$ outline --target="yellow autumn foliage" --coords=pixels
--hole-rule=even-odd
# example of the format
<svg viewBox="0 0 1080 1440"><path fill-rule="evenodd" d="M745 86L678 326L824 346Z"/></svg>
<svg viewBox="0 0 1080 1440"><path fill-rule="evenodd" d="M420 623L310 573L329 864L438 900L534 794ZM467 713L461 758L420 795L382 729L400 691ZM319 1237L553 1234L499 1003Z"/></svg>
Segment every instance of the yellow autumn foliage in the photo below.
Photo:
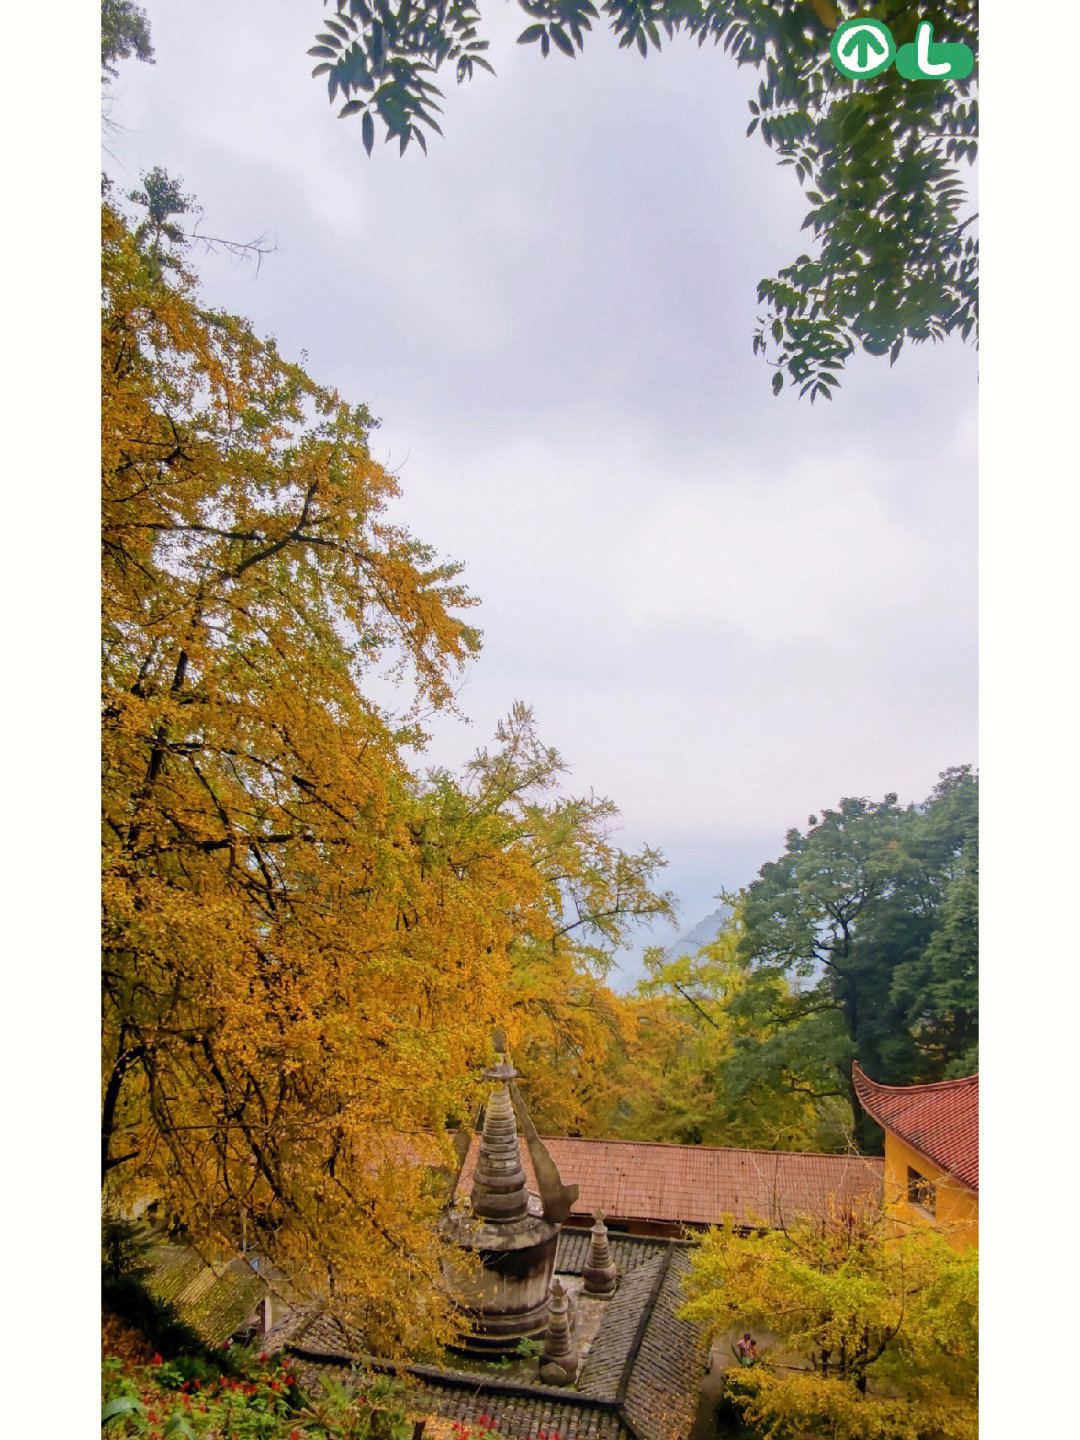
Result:
<svg viewBox="0 0 1080 1440"><path fill-rule="evenodd" d="M379 1150L385 1135L435 1131L464 1112L469 1076L503 1007L514 914L534 902L538 886L524 846L508 844L497 815L450 827L403 759L412 732L364 698L361 680L373 667L392 668L420 704L445 704L454 671L477 647L459 612L470 603L453 568L384 517L397 483L369 457L370 417L319 386L237 318L201 310L191 275L165 276L109 208L104 213L102 358L104 966L102 1163L114 1204L154 1195L199 1244L234 1248L241 1227L314 1292L332 1291L385 1346L445 1333L420 1171Z"/></svg>
<svg viewBox="0 0 1080 1440"><path fill-rule="evenodd" d="M370 415L315 382L240 318L205 309L183 261L144 247L110 206L103 209L102 422L103 1182L108 1206L130 1208L150 1197L204 1252L234 1253L243 1232L304 1294L330 1299L380 1353L428 1351L453 1330L432 1219L440 1198L415 1158L450 1158L448 1134L483 1097L476 1083L496 1022L528 1053L542 1122L572 1124L620 1013L601 981L607 957L634 919L669 909L649 886L658 855L626 856L610 843L611 803L553 796L563 763L535 739L531 714L519 705L464 779L416 770L421 711L450 704L455 673L479 646L457 569L386 517L398 484L369 454ZM371 699L371 677L391 675L400 706L394 715Z"/></svg>
<svg viewBox="0 0 1080 1440"><path fill-rule="evenodd" d="M825 1435L837 1440L976 1440L978 1415L978 1257L975 1250L961 1256L931 1227L899 1228L889 1214L872 1208L864 1212L838 1211L816 1220L795 1220L784 1229L740 1236L730 1225L710 1232L694 1255L683 1314L701 1324L711 1336L751 1330L764 1346L762 1359L749 1370L734 1365L728 1374L729 1392L750 1425L773 1440L798 1440L807 1435Z"/></svg>

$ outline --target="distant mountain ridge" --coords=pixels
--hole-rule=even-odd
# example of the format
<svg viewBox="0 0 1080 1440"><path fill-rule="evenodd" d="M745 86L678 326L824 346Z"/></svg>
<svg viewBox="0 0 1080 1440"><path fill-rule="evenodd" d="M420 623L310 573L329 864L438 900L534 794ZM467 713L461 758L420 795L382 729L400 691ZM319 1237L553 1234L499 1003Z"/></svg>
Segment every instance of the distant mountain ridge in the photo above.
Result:
<svg viewBox="0 0 1080 1440"><path fill-rule="evenodd" d="M723 905L700 921L689 930L682 933L676 939L664 952L667 959L673 960L682 956L694 956L701 946L713 941L730 917L731 907Z"/></svg>

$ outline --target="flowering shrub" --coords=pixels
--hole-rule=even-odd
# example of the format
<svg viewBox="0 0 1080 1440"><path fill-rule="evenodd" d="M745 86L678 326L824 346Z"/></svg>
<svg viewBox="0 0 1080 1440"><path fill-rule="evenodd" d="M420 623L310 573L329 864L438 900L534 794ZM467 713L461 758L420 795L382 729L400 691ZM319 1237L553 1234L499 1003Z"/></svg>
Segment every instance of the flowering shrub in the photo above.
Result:
<svg viewBox="0 0 1080 1440"><path fill-rule="evenodd" d="M227 1437L231 1440L281 1440L288 1434L287 1420L300 1398L290 1366L262 1357L239 1375L217 1374L204 1379L181 1360L165 1362L156 1354L149 1366L126 1366L120 1361L106 1359L102 1365L104 1406L102 1421L112 1435L140 1435L149 1440L190 1440L194 1437Z"/></svg>
<svg viewBox="0 0 1080 1440"><path fill-rule="evenodd" d="M460 1421L454 1421L452 1430L453 1440L498 1440L495 1424L487 1414L482 1414L472 1427Z"/></svg>
<svg viewBox="0 0 1080 1440"><path fill-rule="evenodd" d="M406 1416L397 1384L388 1378L357 1371L352 1378L357 1391L327 1379L315 1397L301 1392L290 1357L270 1357L264 1352L254 1356L228 1357L232 1373L224 1373L210 1362L186 1355L165 1361L158 1353L147 1366L109 1357L102 1362L104 1440L136 1435L143 1440L412 1440L413 1421ZM470 1422L430 1419L424 1432L437 1440L501 1440L497 1422L487 1412ZM535 1440L578 1440L577 1435L541 1427Z"/></svg>

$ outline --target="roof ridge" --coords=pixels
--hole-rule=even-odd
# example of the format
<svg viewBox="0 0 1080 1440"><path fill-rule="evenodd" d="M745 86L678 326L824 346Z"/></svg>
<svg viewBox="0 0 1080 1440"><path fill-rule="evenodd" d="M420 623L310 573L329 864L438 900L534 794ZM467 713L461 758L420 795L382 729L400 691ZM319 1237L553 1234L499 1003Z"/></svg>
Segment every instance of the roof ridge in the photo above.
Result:
<svg viewBox="0 0 1080 1440"><path fill-rule="evenodd" d="M630 1380L653 1309L671 1265L673 1250L669 1246L656 1266L656 1272L640 1314L615 1391L615 1401L622 1419L627 1420L624 1410Z"/></svg>
<svg viewBox="0 0 1080 1440"><path fill-rule="evenodd" d="M546 1398L618 1414L617 1402L610 1398L594 1395L572 1388L552 1386L523 1379L509 1379L475 1371L445 1369L419 1362L397 1361L363 1354L330 1357L322 1356L314 1357L348 1363L357 1360L377 1371L405 1372L432 1384L454 1389L478 1389L511 1396Z"/></svg>
<svg viewBox="0 0 1080 1440"><path fill-rule="evenodd" d="M852 1068L853 1080L862 1079L870 1086L877 1090L907 1095L925 1093L968 1086L978 1081L979 1077L978 1072L972 1076L958 1077L935 1082L915 1083L904 1085L891 1085L873 1080L862 1068L857 1061L853 1061Z"/></svg>
<svg viewBox="0 0 1080 1440"><path fill-rule="evenodd" d="M546 1142L550 1140L573 1143L604 1144L696 1152L709 1152L731 1154L803 1157L832 1160L843 1159L854 1159L861 1160L870 1158L853 1151L831 1152L790 1150L771 1150L760 1148L689 1144L670 1142L631 1140L615 1137L597 1137L550 1135L542 1135L541 1139Z"/></svg>

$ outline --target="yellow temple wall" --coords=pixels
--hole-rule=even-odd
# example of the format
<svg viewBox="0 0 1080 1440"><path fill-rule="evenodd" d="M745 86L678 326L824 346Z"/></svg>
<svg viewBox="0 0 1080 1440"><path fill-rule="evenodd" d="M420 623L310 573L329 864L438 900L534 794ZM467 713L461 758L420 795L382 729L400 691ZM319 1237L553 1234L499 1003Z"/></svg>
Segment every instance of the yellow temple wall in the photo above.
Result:
<svg viewBox="0 0 1080 1440"><path fill-rule="evenodd" d="M886 1203L894 1207L899 1220L911 1224L919 1223L935 1225L956 1250L962 1251L969 1246L978 1247L978 1194L940 1168L890 1131L885 1131L884 1190ZM908 1201L908 1166L935 1186L935 1207L933 1213Z"/></svg>

